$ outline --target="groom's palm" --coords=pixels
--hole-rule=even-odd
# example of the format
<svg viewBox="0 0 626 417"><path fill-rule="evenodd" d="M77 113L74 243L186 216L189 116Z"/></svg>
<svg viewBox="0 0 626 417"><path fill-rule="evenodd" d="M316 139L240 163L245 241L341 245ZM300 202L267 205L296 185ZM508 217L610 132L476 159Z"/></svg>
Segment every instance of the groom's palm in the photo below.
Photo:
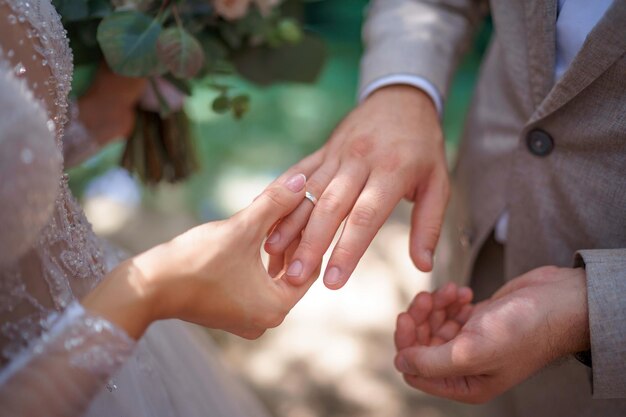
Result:
<svg viewBox="0 0 626 417"><path fill-rule="evenodd" d="M528 377L555 358L584 348L584 345L570 342L580 340L576 316L577 308L585 294L579 287L581 281L564 276L564 271L576 271L540 268L510 282L488 300L473 306L467 318L447 313L442 326L430 330L429 337L418 340L420 326L424 327L423 321L418 321L424 313L416 314L415 306L398 318L396 365L409 385L426 393L471 403L484 402L500 394ZM427 314L430 321L437 311L433 309ZM456 327L449 325L446 333L446 324L451 322L461 324Z"/></svg>

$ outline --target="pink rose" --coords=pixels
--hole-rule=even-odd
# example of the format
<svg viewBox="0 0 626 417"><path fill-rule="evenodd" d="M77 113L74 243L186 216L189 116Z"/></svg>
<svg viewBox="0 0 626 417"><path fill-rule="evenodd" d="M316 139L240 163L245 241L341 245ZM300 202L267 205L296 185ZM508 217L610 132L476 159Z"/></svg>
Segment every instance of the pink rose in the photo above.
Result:
<svg viewBox="0 0 626 417"><path fill-rule="evenodd" d="M222 17L228 20L234 20L239 19L245 16L251 3L251 0L214 0L214 6L217 13Z"/></svg>

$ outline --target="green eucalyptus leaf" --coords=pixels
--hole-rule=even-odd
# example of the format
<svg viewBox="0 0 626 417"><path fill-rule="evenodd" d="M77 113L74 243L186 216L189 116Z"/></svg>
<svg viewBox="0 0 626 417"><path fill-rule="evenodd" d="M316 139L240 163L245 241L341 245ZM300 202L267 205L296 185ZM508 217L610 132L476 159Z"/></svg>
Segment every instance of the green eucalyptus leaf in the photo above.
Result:
<svg viewBox="0 0 626 417"><path fill-rule="evenodd" d="M136 11L122 11L113 13L103 19L98 28L97 38L108 64L114 72L124 76L135 77L142 77L162 74L165 69L160 63L156 51L157 40L162 30L160 22Z"/></svg>
<svg viewBox="0 0 626 417"><path fill-rule="evenodd" d="M162 77L170 83L185 95L190 96L193 92L191 83L186 80L180 79L175 77L168 73Z"/></svg>
<svg viewBox="0 0 626 417"><path fill-rule="evenodd" d="M285 18L279 22L277 28L278 36L286 42L295 44L300 42L302 40L303 34L301 29L296 20L291 18Z"/></svg>
<svg viewBox="0 0 626 417"><path fill-rule="evenodd" d="M233 113L236 119L240 119L246 113L247 113L250 107L250 97L247 95L238 95L231 100L231 105Z"/></svg>
<svg viewBox="0 0 626 417"><path fill-rule="evenodd" d="M231 109L231 100L225 95L221 95L214 99L214 100L212 104L212 110L217 113L221 114L225 113Z"/></svg>
<svg viewBox="0 0 626 417"><path fill-rule="evenodd" d="M182 78L192 78L197 74L204 64L204 52L202 47L198 40L192 35L182 28L177 27L174 27L163 30L160 35L157 42L157 55L159 59L175 77Z"/></svg>

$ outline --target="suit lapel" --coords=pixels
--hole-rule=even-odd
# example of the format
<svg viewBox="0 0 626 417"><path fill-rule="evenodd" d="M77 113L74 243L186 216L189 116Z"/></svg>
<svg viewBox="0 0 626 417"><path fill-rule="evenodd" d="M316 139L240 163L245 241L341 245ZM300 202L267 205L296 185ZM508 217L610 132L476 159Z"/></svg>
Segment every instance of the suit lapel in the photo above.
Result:
<svg viewBox="0 0 626 417"><path fill-rule="evenodd" d="M581 49L561 78L545 97L531 118L531 123L550 114L568 102L596 79L626 52L626 2L619 0L615 0L598 23L592 30L585 41Z"/></svg>
<svg viewBox="0 0 626 417"><path fill-rule="evenodd" d="M538 107L553 86L555 59L555 39L557 8L557 0L525 0L524 4L527 42L527 50L530 94L534 110Z"/></svg>

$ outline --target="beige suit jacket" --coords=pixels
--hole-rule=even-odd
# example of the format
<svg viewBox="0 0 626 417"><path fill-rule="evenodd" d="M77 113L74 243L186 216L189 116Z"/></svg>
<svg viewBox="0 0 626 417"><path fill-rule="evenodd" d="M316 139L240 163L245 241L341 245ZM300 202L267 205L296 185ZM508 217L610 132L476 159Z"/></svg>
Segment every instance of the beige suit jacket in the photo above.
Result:
<svg viewBox="0 0 626 417"><path fill-rule="evenodd" d="M453 176L453 193L443 237L449 239L446 252L438 254L438 263L446 265L447 279L458 277L464 282L469 282L477 255L505 208L510 214L504 266L504 279L510 279L542 265L572 266L577 252L586 263L594 381L591 387L583 365L572 364L568 379L575 379L586 388L570 391L564 386L542 387L538 376L524 395L535 396L535 405L518 407L519 415L562 415L556 410L570 410L575 415L626 416L626 327L626 0L616 0L589 35L581 50L560 80L554 84L556 0L492 0L490 5L464 0L379 0L372 2L364 31L366 51L362 61L361 89L380 78L396 74L411 74L424 77L433 83L445 98L457 63L483 13L490 8L495 31L481 69ZM567 401L567 408L558 408L554 401ZM592 389L594 398L619 398L611 401L591 400ZM547 144L552 146L546 155L538 156ZM544 132L537 143L536 128ZM542 413L546 406L555 413ZM545 383L561 381L556 377Z"/></svg>

